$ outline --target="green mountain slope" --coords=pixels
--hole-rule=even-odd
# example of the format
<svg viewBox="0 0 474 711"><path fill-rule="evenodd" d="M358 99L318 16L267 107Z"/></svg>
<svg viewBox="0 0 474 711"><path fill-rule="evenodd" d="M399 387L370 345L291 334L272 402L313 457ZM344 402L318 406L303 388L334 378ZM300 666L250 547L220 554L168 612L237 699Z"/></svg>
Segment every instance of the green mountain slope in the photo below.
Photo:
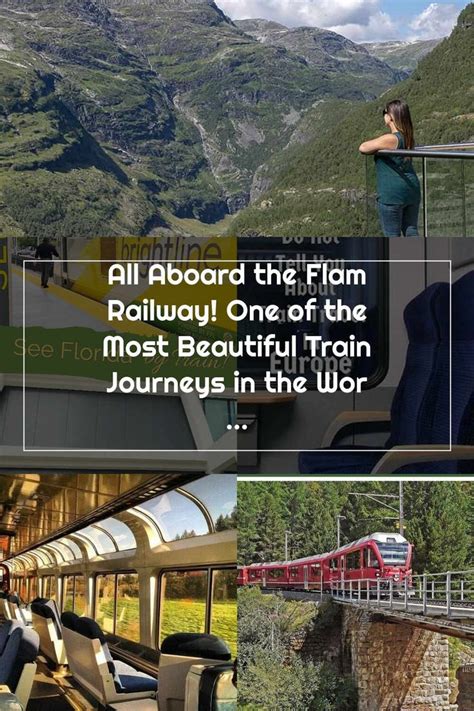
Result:
<svg viewBox="0 0 474 711"><path fill-rule="evenodd" d="M366 161L358 154L358 146L364 140L383 131L381 109L386 100L402 96L410 103L416 128L418 145L472 140L474 136L473 90L474 63L472 50L474 29L474 4L470 3L461 14L456 27L449 38L440 43L420 64L412 76L387 92L381 99L362 105L347 113L320 137L301 149L275 177L272 190L235 218L232 228L237 234L300 235L362 235L366 233Z"/></svg>
<svg viewBox="0 0 474 711"><path fill-rule="evenodd" d="M327 72L335 79L339 77L366 92L367 99L378 95L389 85L401 80L404 76L363 47L334 32L314 27L300 27L290 29L277 23L260 19L239 20L235 24L246 33L266 45L284 48L301 57L311 66L317 67Z"/></svg>
<svg viewBox="0 0 474 711"><path fill-rule="evenodd" d="M303 133L306 120L316 103L334 99L359 101L394 80L388 72L375 81L373 76L354 81L323 66L311 66L301 57L281 47L264 46L237 27L209 0L33 0L0 0L0 232L36 239L43 235L144 234L194 219L214 223L247 204L257 169Z"/></svg>
<svg viewBox="0 0 474 711"><path fill-rule="evenodd" d="M393 41L366 43L361 44L370 54L386 63L390 66L403 72L411 74L423 58L428 54L441 42L443 38L438 39L407 41Z"/></svg>

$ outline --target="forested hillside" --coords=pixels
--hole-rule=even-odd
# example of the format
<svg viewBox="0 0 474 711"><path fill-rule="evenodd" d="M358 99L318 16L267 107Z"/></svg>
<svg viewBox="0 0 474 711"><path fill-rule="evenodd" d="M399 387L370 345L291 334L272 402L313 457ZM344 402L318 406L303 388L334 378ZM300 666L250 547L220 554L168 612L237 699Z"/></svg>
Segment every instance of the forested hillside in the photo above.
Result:
<svg viewBox="0 0 474 711"><path fill-rule="evenodd" d="M359 155L358 148L361 142L383 132L382 109L387 100L401 97L410 103L418 145L468 141L474 138L473 88L474 56L472 51L474 36L474 4L470 3L462 12L450 37L444 40L422 60L411 77L395 86L378 99L343 113L325 133L296 152L278 171L270 175L274 187L250 207L238 215L231 230L238 234L318 236L360 236L366 234L366 160Z"/></svg>
<svg viewBox="0 0 474 711"><path fill-rule="evenodd" d="M398 520L390 519L397 514L381 506L370 498L354 496L354 493L373 493L398 495L398 483L372 482L325 482L284 482L240 482L238 486L239 556L241 564L284 559L285 531L289 531L289 557L293 559L334 549L337 541L337 516L341 515L341 544L346 543L377 531L398 531ZM447 482L405 482L404 488L405 536L415 545L414 571L461 570L474 564L474 488L470 483ZM398 499L385 499L386 503L398 509Z"/></svg>

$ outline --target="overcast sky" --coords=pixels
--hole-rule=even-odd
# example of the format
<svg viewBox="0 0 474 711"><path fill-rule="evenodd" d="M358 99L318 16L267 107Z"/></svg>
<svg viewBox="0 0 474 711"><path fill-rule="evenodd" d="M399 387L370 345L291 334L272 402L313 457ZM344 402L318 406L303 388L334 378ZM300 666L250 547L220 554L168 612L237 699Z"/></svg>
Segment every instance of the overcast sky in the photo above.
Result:
<svg viewBox="0 0 474 711"><path fill-rule="evenodd" d="M216 0L216 4L232 19L255 18L263 18L276 21L288 26L318 26L338 32L355 41L373 41L391 39L426 39L444 36L450 33L460 11L466 4L463 0L446 3L428 3L424 0L353 0Z"/></svg>

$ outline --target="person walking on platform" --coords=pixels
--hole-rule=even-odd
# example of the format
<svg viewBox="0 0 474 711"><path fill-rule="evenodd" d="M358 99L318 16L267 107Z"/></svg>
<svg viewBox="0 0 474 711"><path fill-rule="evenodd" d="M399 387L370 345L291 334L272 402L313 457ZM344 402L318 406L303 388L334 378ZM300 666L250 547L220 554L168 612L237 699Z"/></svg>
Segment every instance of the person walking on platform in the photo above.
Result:
<svg viewBox="0 0 474 711"><path fill-rule="evenodd" d="M35 258L41 260L41 287L47 289L49 279L52 275L54 266L53 257L55 256L59 258L59 255L54 245L50 244L49 238L45 237L40 245L37 246Z"/></svg>

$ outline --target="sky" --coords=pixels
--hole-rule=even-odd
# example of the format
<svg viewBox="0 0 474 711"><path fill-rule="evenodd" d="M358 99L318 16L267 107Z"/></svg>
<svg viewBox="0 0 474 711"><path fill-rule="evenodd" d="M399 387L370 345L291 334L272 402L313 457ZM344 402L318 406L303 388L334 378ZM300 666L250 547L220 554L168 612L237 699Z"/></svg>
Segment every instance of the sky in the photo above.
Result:
<svg viewBox="0 0 474 711"><path fill-rule="evenodd" d="M333 30L357 42L364 41L431 39L444 36L450 33L462 8L467 4L464 0L450 2L430 3L422 0L216 0L216 4L232 19L261 18L276 21L289 27L302 26L315 26Z"/></svg>

